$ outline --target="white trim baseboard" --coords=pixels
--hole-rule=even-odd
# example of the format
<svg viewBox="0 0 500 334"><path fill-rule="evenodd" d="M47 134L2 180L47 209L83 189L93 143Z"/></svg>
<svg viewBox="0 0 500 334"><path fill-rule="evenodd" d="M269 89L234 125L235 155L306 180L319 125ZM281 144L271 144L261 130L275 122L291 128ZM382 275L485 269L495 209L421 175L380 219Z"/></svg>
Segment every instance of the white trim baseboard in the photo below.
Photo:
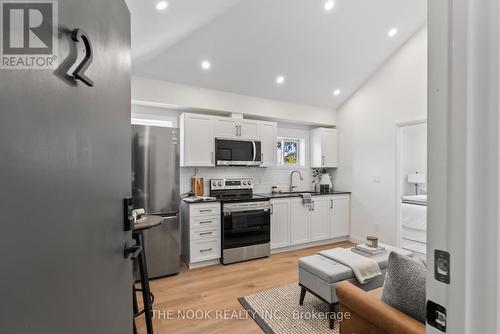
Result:
<svg viewBox="0 0 500 334"><path fill-rule="evenodd" d="M271 249L271 255L291 251L302 249L334 243L345 241L349 241L349 237L345 236L347 237L342 237L312 242L302 244L273 249Z"/></svg>

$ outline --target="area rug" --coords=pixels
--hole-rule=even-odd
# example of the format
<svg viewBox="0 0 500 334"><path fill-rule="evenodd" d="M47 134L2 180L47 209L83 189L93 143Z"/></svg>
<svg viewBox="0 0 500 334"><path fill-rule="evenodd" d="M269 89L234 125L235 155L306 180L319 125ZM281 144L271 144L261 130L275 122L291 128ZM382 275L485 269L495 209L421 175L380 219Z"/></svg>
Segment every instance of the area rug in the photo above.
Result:
<svg viewBox="0 0 500 334"><path fill-rule="evenodd" d="M327 315L328 308L327 304L311 294L307 292L303 306L299 305L300 289L297 283L267 290L237 299L266 334L309 334L313 333L324 334L339 334L339 325L336 321L334 330L330 330Z"/></svg>

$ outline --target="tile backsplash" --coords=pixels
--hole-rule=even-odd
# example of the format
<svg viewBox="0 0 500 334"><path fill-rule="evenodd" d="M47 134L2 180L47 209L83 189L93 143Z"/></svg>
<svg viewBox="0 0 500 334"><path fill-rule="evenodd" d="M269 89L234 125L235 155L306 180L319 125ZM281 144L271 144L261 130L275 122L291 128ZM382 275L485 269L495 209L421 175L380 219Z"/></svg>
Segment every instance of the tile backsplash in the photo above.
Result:
<svg viewBox="0 0 500 334"><path fill-rule="evenodd" d="M267 168L239 167L194 168L188 167L182 167L180 173L180 188L181 194L191 191L191 178L195 176L204 178L205 190L205 195L209 196L209 179L216 179L249 178L253 180L254 186L254 193L270 193L272 186L277 186L278 190L289 191L290 174L294 170L299 170L302 174L303 178L302 182L297 174L293 176L294 183L297 187L294 191L312 191L314 187L312 174L313 169L306 167L300 167L293 169L273 167Z"/></svg>

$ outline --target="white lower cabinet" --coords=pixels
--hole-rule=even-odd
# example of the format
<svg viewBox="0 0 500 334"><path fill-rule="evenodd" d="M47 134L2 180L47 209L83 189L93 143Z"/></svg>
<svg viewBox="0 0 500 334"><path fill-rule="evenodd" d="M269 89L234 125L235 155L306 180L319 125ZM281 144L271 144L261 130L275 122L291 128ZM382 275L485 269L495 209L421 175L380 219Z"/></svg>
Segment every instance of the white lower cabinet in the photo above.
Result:
<svg viewBox="0 0 500 334"><path fill-rule="evenodd" d="M302 199L298 198L292 198L290 201L290 216L291 238L291 244L294 245L310 242L310 206L306 205L303 205Z"/></svg>
<svg viewBox="0 0 500 334"><path fill-rule="evenodd" d="M277 199L271 200L272 207L271 226L271 249L277 249L300 245L304 245L309 243L325 241L336 238L349 236L350 232L350 195L335 195L313 196L311 205L304 205L302 199L297 197Z"/></svg>
<svg viewBox="0 0 500 334"><path fill-rule="evenodd" d="M221 256L221 206L219 202L201 203L191 203L181 202L181 254L184 261L190 268L211 264L218 261Z"/></svg>
<svg viewBox="0 0 500 334"><path fill-rule="evenodd" d="M333 238L348 236L350 235L350 195L339 195L331 198L330 209L331 210L330 217L330 237Z"/></svg>
<svg viewBox="0 0 500 334"><path fill-rule="evenodd" d="M271 222L271 249L286 247L290 245L290 226L289 222L290 216L290 201L286 199L284 200L272 200L271 203L272 207Z"/></svg>
<svg viewBox="0 0 500 334"><path fill-rule="evenodd" d="M323 196L317 196L313 198L311 214L310 215L310 241L316 241L325 240L330 238L330 198Z"/></svg>

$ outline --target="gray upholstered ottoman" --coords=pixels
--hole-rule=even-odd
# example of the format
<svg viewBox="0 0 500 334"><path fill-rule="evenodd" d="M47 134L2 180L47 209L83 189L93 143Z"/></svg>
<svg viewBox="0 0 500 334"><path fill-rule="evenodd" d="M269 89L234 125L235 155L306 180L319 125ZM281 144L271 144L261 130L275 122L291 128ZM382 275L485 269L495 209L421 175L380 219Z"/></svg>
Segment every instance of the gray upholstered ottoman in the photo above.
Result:
<svg viewBox="0 0 500 334"><path fill-rule="evenodd" d="M353 271L348 267L323 256L317 254L299 259L299 284L301 288L300 304L302 305L306 292L310 292L327 303L329 304L329 312L334 312L338 303L335 288L337 283L346 280L358 286L366 291L376 289L382 286L384 282L390 251L394 251L411 257L413 253L402 249L384 245L389 251L369 257L377 262L383 274L375 278L361 286L354 275ZM330 316L330 327L333 328L333 318Z"/></svg>

